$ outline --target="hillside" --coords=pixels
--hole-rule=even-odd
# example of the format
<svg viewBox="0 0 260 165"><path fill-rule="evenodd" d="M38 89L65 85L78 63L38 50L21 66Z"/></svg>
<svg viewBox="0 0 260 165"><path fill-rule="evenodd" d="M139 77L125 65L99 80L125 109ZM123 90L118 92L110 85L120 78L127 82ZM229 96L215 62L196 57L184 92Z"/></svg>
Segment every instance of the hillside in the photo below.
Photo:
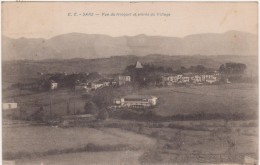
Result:
<svg viewBox="0 0 260 165"><path fill-rule="evenodd" d="M236 31L227 31L229 32L219 34L215 33L196 34L180 38L175 37L149 36L145 35L113 37L107 35L95 34L72 33L60 35L49 39L37 38L24 38L14 39L2 36L3 60L16 60L20 59L31 60L56 59L60 59L83 58L87 59L100 58L105 58L113 56L119 56L132 55L143 56L151 54L178 55L241 55L246 56L257 55L257 46L258 44L257 35Z"/></svg>

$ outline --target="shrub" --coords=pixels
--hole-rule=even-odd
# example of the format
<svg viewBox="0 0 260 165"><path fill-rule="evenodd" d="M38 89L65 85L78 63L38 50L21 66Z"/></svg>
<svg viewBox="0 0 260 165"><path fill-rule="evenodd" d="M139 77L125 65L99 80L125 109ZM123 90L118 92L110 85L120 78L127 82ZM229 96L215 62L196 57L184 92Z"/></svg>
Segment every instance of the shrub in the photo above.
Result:
<svg viewBox="0 0 260 165"><path fill-rule="evenodd" d="M138 133L143 133L144 131L144 127L143 126L139 126L138 131Z"/></svg>
<svg viewBox="0 0 260 165"><path fill-rule="evenodd" d="M98 113L98 117L97 118L101 120L105 120L108 119L109 115L106 109L103 110L102 110Z"/></svg>
<svg viewBox="0 0 260 165"><path fill-rule="evenodd" d="M98 113L98 109L96 105L96 104L91 101L87 101L85 104L84 109L85 109L85 113L90 114L97 114Z"/></svg>

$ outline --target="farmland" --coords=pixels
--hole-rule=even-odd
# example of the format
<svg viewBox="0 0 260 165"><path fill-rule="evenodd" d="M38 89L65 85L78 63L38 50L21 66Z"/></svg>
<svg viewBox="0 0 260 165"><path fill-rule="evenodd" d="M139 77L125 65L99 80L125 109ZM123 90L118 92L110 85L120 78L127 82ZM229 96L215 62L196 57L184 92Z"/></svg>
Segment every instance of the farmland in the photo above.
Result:
<svg viewBox="0 0 260 165"><path fill-rule="evenodd" d="M100 129L86 128L88 127L80 128L72 128L64 129L57 127L35 126L29 126L25 127L3 128L3 139L4 157L10 157L19 158L22 154L26 157L32 157L42 155L47 156L51 154L60 153L62 152L67 153L82 152L82 147L92 145L91 151L101 150L108 151L121 150L121 148L138 149L142 149L149 148L155 145L155 140L150 138L127 131L112 128Z"/></svg>
<svg viewBox="0 0 260 165"><path fill-rule="evenodd" d="M4 157L8 154L13 154L16 156L20 154L26 156L21 159L15 159L17 164L35 164L42 162L45 164L68 164L77 162L77 164L84 164L84 162L102 164L108 161L117 164L163 163L213 163L243 163L245 155L254 156L257 152L257 139L258 135L257 126L257 121L231 121L227 123L223 120L193 121L177 121L156 123L123 121L110 119L96 124L95 128L81 127L66 128L39 126L34 127L4 128L3 131ZM82 147L91 144L97 146L89 150L82 150ZM123 148L118 147L123 145Z"/></svg>

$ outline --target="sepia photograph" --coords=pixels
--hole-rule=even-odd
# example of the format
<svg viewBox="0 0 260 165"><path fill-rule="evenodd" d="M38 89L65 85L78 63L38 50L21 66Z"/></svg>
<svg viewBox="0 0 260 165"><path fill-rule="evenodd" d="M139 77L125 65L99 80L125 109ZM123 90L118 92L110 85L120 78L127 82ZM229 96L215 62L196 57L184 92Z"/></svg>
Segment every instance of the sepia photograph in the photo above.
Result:
<svg viewBox="0 0 260 165"><path fill-rule="evenodd" d="M2 17L1 43L2 105L2 165L9 165L185 165L258 165L259 112L258 107L258 2L252 2L1 2Z"/></svg>

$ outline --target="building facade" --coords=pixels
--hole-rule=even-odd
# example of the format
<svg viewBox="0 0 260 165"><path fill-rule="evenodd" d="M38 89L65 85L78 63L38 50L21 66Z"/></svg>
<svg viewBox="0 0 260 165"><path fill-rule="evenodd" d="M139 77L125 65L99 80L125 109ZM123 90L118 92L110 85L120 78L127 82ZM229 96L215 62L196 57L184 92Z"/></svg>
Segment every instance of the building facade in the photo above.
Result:
<svg viewBox="0 0 260 165"><path fill-rule="evenodd" d="M4 111L5 110L9 110L16 109L18 108L18 104L16 103L3 103L2 107Z"/></svg>
<svg viewBox="0 0 260 165"><path fill-rule="evenodd" d="M148 107L155 106L157 103L158 98L154 96L128 96L120 98L114 100L114 105L123 107L127 107L138 108Z"/></svg>
<svg viewBox="0 0 260 165"><path fill-rule="evenodd" d="M119 85L123 85L127 83L127 82L131 82L131 76L125 75L127 76L121 75L119 75L118 78L118 83Z"/></svg>

